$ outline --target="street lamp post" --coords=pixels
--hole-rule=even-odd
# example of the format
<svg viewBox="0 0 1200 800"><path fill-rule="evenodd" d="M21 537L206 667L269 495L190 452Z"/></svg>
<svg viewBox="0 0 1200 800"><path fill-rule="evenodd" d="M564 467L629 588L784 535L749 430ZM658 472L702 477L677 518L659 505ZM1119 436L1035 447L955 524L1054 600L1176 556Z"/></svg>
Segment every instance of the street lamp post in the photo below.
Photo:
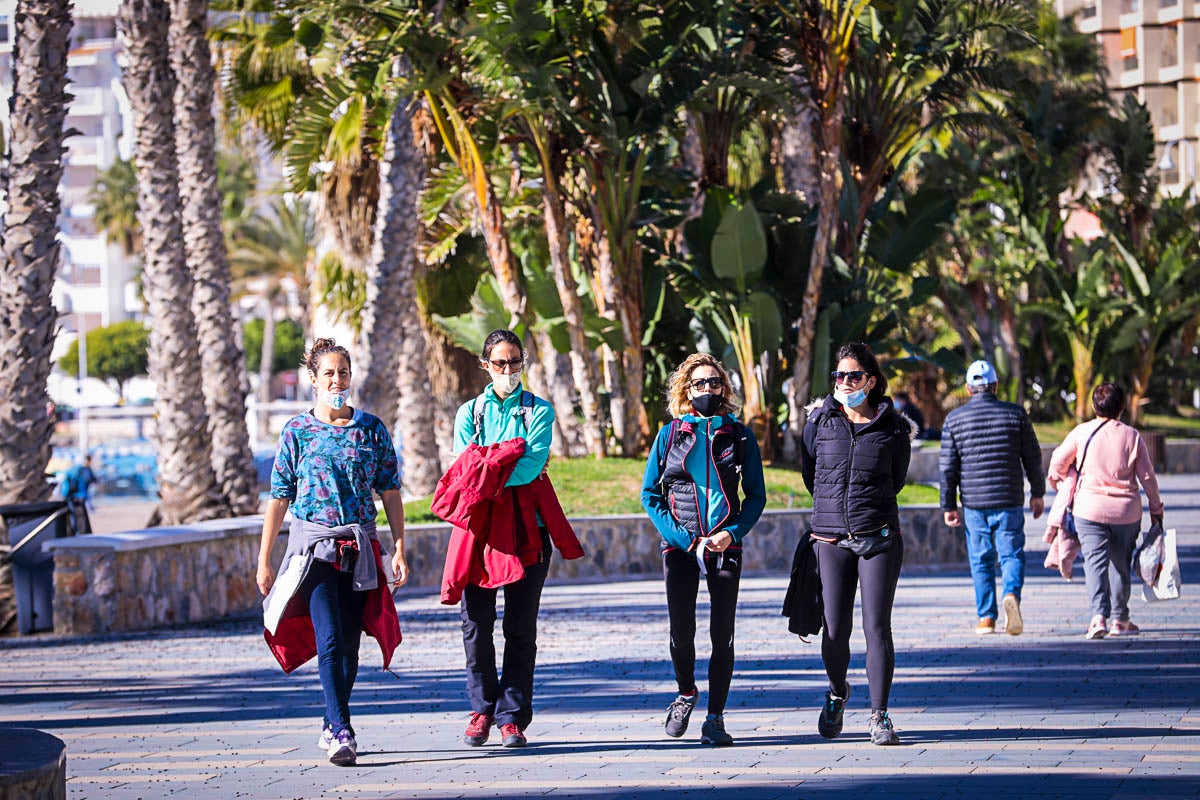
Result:
<svg viewBox="0 0 1200 800"><path fill-rule="evenodd" d="M1184 169L1184 165L1180 163L1179 167L1182 180L1190 185L1189 195L1193 202L1197 199L1196 173L1197 169L1197 154L1195 146L1189 139L1183 138L1166 143L1162 157L1158 164L1159 171L1170 171L1176 169L1176 164L1172 156L1172 150L1176 145L1180 145L1180 150L1187 154L1186 164L1190 165L1190 172Z"/></svg>

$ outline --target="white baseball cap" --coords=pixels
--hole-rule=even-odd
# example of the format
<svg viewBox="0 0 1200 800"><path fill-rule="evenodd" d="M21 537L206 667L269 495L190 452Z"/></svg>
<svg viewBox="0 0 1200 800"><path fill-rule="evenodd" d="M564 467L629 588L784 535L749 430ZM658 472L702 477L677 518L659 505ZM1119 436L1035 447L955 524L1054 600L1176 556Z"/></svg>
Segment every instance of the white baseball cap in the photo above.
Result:
<svg viewBox="0 0 1200 800"><path fill-rule="evenodd" d="M972 363L968 368L966 374L966 382L968 386L984 386L997 383L997 375L992 365L988 362L984 360L979 360Z"/></svg>

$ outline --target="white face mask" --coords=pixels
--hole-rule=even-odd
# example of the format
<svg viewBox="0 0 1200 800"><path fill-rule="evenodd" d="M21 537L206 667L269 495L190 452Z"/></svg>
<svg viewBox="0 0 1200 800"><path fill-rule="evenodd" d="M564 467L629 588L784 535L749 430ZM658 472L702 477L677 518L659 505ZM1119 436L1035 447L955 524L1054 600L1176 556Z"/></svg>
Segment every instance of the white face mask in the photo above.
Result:
<svg viewBox="0 0 1200 800"><path fill-rule="evenodd" d="M516 372L507 374L501 373L491 373L493 387L496 393L501 396L507 396L513 392L521 382L522 372L518 371Z"/></svg>
<svg viewBox="0 0 1200 800"><path fill-rule="evenodd" d="M334 392L319 390L317 391L318 401L335 410L343 408L348 402L352 390L346 389L339 392Z"/></svg>

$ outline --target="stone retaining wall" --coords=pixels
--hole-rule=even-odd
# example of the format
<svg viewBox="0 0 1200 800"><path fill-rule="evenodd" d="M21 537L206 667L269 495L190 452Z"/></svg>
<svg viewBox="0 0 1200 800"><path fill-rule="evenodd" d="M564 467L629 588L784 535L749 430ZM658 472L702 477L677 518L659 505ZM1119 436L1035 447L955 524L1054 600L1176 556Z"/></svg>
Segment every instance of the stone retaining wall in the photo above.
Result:
<svg viewBox="0 0 1200 800"><path fill-rule="evenodd" d="M48 544L55 556L54 630L56 634L91 635L259 615L262 601L254 581L262 517L249 517L181 526L61 539ZM577 518L571 521L588 555L576 561L554 560L550 580L562 582L660 578L662 569L657 536L645 515ZM940 510L931 505L901 508L901 524L905 536L907 568L966 564L964 537L943 526ZM807 526L808 510L767 510L746 543L744 569L749 573L787 574L798 535ZM412 577L404 592L437 593L440 584L449 525L410 525L406 534L406 550ZM286 548L286 527L276 544L274 558L278 565ZM390 534L381 530L382 537L390 549Z"/></svg>
<svg viewBox="0 0 1200 800"><path fill-rule="evenodd" d="M66 745L58 738L39 730L28 728L5 728L0 730L0 800L66 800Z"/></svg>

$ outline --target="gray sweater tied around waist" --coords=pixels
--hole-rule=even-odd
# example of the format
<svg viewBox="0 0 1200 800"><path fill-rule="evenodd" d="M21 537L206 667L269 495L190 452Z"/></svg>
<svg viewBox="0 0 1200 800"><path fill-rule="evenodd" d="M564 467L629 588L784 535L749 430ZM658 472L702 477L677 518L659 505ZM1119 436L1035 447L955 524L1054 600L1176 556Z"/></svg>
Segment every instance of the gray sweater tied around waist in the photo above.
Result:
<svg viewBox="0 0 1200 800"><path fill-rule="evenodd" d="M338 559L336 540L354 538L360 551L353 572L353 587L355 591L369 591L378 587L378 578L371 541L378 541L376 524L373 520L362 524L352 524L332 527L294 518L289 527L289 537L283 563L287 564L292 556L310 553L315 560L337 563Z"/></svg>

